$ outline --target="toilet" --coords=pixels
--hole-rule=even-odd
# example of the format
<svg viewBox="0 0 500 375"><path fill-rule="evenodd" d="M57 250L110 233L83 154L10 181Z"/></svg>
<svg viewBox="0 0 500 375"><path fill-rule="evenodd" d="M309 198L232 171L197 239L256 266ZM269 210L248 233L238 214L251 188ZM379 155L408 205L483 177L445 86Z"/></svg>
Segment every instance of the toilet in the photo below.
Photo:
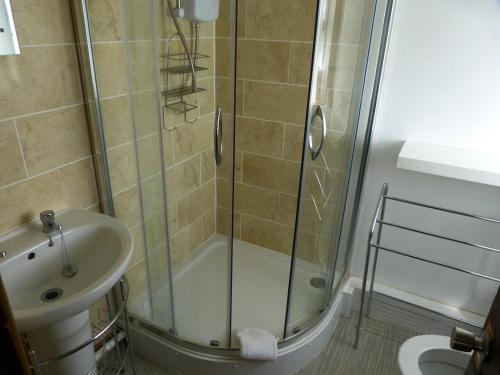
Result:
<svg viewBox="0 0 500 375"><path fill-rule="evenodd" d="M468 365L471 354L454 350L450 348L450 338L446 336L432 335L422 335L411 338L404 342L399 351L398 359L399 369L403 375L463 375Z"/></svg>

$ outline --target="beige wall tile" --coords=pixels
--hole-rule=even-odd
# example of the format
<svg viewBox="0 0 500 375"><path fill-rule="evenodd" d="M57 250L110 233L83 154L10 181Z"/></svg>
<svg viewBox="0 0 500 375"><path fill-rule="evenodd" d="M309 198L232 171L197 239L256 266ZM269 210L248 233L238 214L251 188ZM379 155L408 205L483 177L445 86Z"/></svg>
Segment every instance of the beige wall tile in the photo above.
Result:
<svg viewBox="0 0 500 375"><path fill-rule="evenodd" d="M165 242L166 238L165 226L164 217L163 213L157 213L149 217L145 218L145 234L148 248L148 252L153 252L159 247L166 244Z"/></svg>
<svg viewBox="0 0 500 375"><path fill-rule="evenodd" d="M219 4L219 17L216 22L216 35L219 37L230 37L231 33L231 22L230 24L231 18L230 0L221 0ZM239 37L245 36L246 0L239 0L236 2L238 7L237 26L237 33Z"/></svg>
<svg viewBox="0 0 500 375"><path fill-rule="evenodd" d="M104 132L107 148L108 148L123 144L131 141L132 137L132 130L130 120L130 116L129 101L127 95L114 98L102 100L100 101L104 125Z"/></svg>
<svg viewBox="0 0 500 375"><path fill-rule="evenodd" d="M283 158L289 160L300 162L302 161L304 138L305 130L303 126L299 126L287 124L286 123L285 128L284 145Z"/></svg>
<svg viewBox="0 0 500 375"><path fill-rule="evenodd" d="M290 40L301 41L312 41L313 37L316 11L316 1L312 0L291 0L287 1L277 0L252 0L247 3L246 32L246 37L254 39Z"/></svg>
<svg viewBox="0 0 500 375"><path fill-rule="evenodd" d="M224 112L228 112L228 108L230 108L230 98L229 87L230 83L229 79L218 77L215 79L216 89L215 93L216 97L216 106L221 106ZM244 84L242 80L237 80L236 85L236 115L243 115L243 106Z"/></svg>
<svg viewBox="0 0 500 375"><path fill-rule="evenodd" d="M229 77L230 71L230 62L231 44L231 40L226 38L217 38L216 41L216 76L221 77Z"/></svg>
<svg viewBox="0 0 500 375"><path fill-rule="evenodd" d="M204 151L201 155L201 182L203 183L215 177L215 162L213 150L206 150L208 151Z"/></svg>
<svg viewBox="0 0 500 375"><path fill-rule="evenodd" d="M21 118L16 120L27 167L28 173L31 176L90 155L90 149L89 132L86 120L85 112L83 106L79 106Z"/></svg>
<svg viewBox="0 0 500 375"><path fill-rule="evenodd" d="M150 3L146 1L134 0L125 1L126 10L128 15L127 20L127 31L129 40L148 40L152 39L152 24Z"/></svg>
<svg viewBox="0 0 500 375"><path fill-rule="evenodd" d="M241 239L248 242L273 250L286 254L291 254L293 239L293 228L276 223L245 215L241 215Z"/></svg>
<svg viewBox="0 0 500 375"><path fill-rule="evenodd" d="M167 178L167 189L169 202L175 202L193 191L201 185L201 173L200 168L201 166L199 154L167 170L166 174Z"/></svg>
<svg viewBox="0 0 500 375"><path fill-rule="evenodd" d="M124 224L130 227L136 225L139 221L139 194L136 186L132 188L113 196L114 205L116 218Z"/></svg>
<svg viewBox="0 0 500 375"><path fill-rule="evenodd" d="M74 46L58 46L56 47L46 47L22 48L20 55L3 56L0 60L0 76L2 80L0 87L0 100L2 104L0 108L0 119L83 102L82 97L78 72L76 55Z"/></svg>
<svg viewBox="0 0 500 375"><path fill-rule="evenodd" d="M235 209L241 213L271 220L277 220L279 215L279 193L274 191L260 188L259 187L236 183L235 186L235 194L234 198L235 204Z"/></svg>
<svg viewBox="0 0 500 375"><path fill-rule="evenodd" d="M98 44L94 45L94 53L97 79L101 97L102 98L124 94L127 92L127 75L126 64L127 62L123 43L117 42L119 43Z"/></svg>
<svg viewBox="0 0 500 375"><path fill-rule="evenodd" d="M258 41L241 39L238 40L237 73L238 78L243 79L249 79L282 82L288 82L288 73L290 54L290 43L286 42L262 41Z"/></svg>
<svg viewBox="0 0 500 375"><path fill-rule="evenodd" d="M130 58L131 91L136 91L150 89L154 89L156 77L155 70L153 45L152 41L135 41L128 43L128 51Z"/></svg>
<svg viewBox="0 0 500 375"><path fill-rule="evenodd" d="M163 192L162 175L157 175L153 177L146 179L141 182L142 190L141 192L142 196L142 200L144 215L147 218L159 213L164 212L164 199Z"/></svg>
<svg viewBox="0 0 500 375"><path fill-rule="evenodd" d="M179 232L178 222L177 215L177 205L168 206L167 211L168 228L169 234L169 238Z"/></svg>
<svg viewBox="0 0 500 375"><path fill-rule="evenodd" d="M215 206L215 181L213 180L201 186L186 197L182 198L178 203L178 212L179 228L183 228L192 223L208 211Z"/></svg>
<svg viewBox="0 0 500 375"><path fill-rule="evenodd" d="M299 231L299 236L297 250L297 258L316 264L320 264L316 250L317 237L315 234L305 231Z"/></svg>
<svg viewBox="0 0 500 375"><path fill-rule="evenodd" d="M244 153L243 158L243 182L249 184L266 188L289 194L296 195L297 193L299 179L300 165L297 163L256 155L248 154Z"/></svg>
<svg viewBox="0 0 500 375"><path fill-rule="evenodd" d="M123 24L121 6L121 0L90 0L88 3L89 7L90 19L93 41L97 42L102 41L113 41L122 40L122 36Z"/></svg>
<svg viewBox="0 0 500 375"><path fill-rule="evenodd" d="M154 250L148 255L149 259L150 275L152 283L156 283L166 276L168 271L168 253L167 248L165 244L159 248Z"/></svg>
<svg viewBox="0 0 500 375"><path fill-rule="evenodd" d="M38 217L39 212L46 209L60 210L66 208L85 208L97 202L92 162L90 158L56 170L33 179L27 180L0 190L0 210L3 214L0 220L0 233L7 231L15 226L29 222Z"/></svg>
<svg viewBox="0 0 500 375"><path fill-rule="evenodd" d="M163 130L162 132L163 136L163 145L164 151L163 149L164 161L165 167L167 168L173 165L174 164L173 159L173 143L172 139L174 134L170 131Z"/></svg>
<svg viewBox="0 0 500 375"><path fill-rule="evenodd" d="M308 88L304 86L285 85L281 84L269 83L246 81L244 95L244 112L245 116L275 121L286 122L298 124L304 124L305 120L307 104Z"/></svg>
<svg viewBox="0 0 500 375"><path fill-rule="evenodd" d="M135 152L133 144L130 143L125 145L109 150L107 154L108 156L109 168L111 180L111 184L113 192L117 193L133 185L137 184L136 166L135 159Z"/></svg>
<svg viewBox="0 0 500 375"><path fill-rule="evenodd" d="M290 226L294 226L296 217L297 207L297 197L291 195L280 193L279 204L279 213L277 221L283 224Z"/></svg>
<svg viewBox="0 0 500 375"><path fill-rule="evenodd" d="M216 181L216 205L219 207L227 209L229 206L229 202L231 202L230 192L232 187L230 183L229 184L229 180L221 178L217 178Z"/></svg>
<svg viewBox="0 0 500 375"><path fill-rule="evenodd" d="M0 186L2 186L17 181L27 177L24 168L23 158L16 131L14 122L10 121L1 121L0 125Z"/></svg>
<svg viewBox="0 0 500 375"><path fill-rule="evenodd" d="M312 60L312 43L291 43L290 65L289 70L289 83L309 85L311 70Z"/></svg>
<svg viewBox="0 0 500 375"><path fill-rule="evenodd" d="M247 152L271 156L281 158L283 151L283 147L284 125L281 123L254 119L243 117L237 117L236 124L236 148L242 151Z"/></svg>
<svg viewBox="0 0 500 375"><path fill-rule="evenodd" d="M233 167L232 162L230 159L230 152L224 152L224 150L228 150L225 148L223 148L223 156L222 160L222 164L216 168L216 177L226 179L230 177L229 173ZM236 149L234 158L235 158L234 172L234 176L235 180L241 182L242 174L242 152ZM212 155L212 159L215 160L213 148L207 152Z"/></svg>
<svg viewBox="0 0 500 375"><path fill-rule="evenodd" d="M48 44L65 43L74 43L74 38L70 2L63 0L46 0L42 1L36 0L13 0L11 3L16 30L19 42L22 45Z"/></svg>
<svg viewBox="0 0 500 375"><path fill-rule="evenodd" d="M228 236L229 234L230 211L219 207L217 207L216 221L216 225L217 233ZM241 239L241 216L239 212L235 211L233 218L233 228L234 238Z"/></svg>
<svg viewBox="0 0 500 375"><path fill-rule="evenodd" d="M135 265L141 261L145 259L144 246L144 240L142 230L142 225L137 225L131 229L131 231L134 242L133 252L132 257L130 261L129 268L133 267Z"/></svg>
<svg viewBox="0 0 500 375"><path fill-rule="evenodd" d="M171 244L170 248L172 253L172 258L174 267L178 266L182 262L191 257L193 251L199 247L203 241L202 220L200 219L195 222L184 230L180 232L175 236L173 236L171 240Z"/></svg>
<svg viewBox="0 0 500 375"><path fill-rule="evenodd" d="M131 95L131 99L133 103L133 116L135 131L138 138L155 133L158 133L159 129L159 121L160 123L158 112L156 92L155 90L144 90L146 91L134 92Z"/></svg>
<svg viewBox="0 0 500 375"><path fill-rule="evenodd" d="M137 298L141 293L145 292L148 285L147 274L145 262L146 261L142 261L132 267L130 267L126 274L129 282L130 291L129 292L129 298L132 299Z"/></svg>
<svg viewBox="0 0 500 375"><path fill-rule="evenodd" d="M213 116L206 116L197 120L196 122L180 127L173 132L174 150L174 161L177 163L195 155L213 146Z"/></svg>
<svg viewBox="0 0 500 375"><path fill-rule="evenodd" d="M141 179L144 179L150 177L155 174L159 173L161 170L161 163L160 152L161 148L159 137L154 135L142 138L137 141L137 154L139 169L139 175Z"/></svg>
<svg viewBox="0 0 500 375"><path fill-rule="evenodd" d="M198 101L199 111L199 115L202 116L215 112L215 90L214 86L215 86L213 77L206 79L199 80L199 86L207 90L199 93Z"/></svg>
<svg viewBox="0 0 500 375"><path fill-rule="evenodd" d="M203 241L206 241L215 234L215 221L216 223L215 216L216 210L214 209L209 212L203 216L202 221L203 219Z"/></svg>

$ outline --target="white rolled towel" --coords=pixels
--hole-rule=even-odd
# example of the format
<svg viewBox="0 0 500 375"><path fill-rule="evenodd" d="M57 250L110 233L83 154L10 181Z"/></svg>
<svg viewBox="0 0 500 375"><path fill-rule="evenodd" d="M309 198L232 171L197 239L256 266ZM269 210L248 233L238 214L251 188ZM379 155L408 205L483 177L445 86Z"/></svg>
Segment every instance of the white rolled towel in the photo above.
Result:
<svg viewBox="0 0 500 375"><path fill-rule="evenodd" d="M277 339L272 333L266 330L255 328L244 328L237 333L237 336L240 342L240 354L242 358L251 360L274 361L277 359L278 355Z"/></svg>

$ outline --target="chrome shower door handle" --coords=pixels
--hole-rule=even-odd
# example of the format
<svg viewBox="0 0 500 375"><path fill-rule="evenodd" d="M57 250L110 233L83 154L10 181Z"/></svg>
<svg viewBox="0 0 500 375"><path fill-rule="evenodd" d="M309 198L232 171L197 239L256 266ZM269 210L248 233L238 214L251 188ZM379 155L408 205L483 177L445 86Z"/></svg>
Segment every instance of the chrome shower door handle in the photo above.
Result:
<svg viewBox="0 0 500 375"><path fill-rule="evenodd" d="M219 106L216 111L214 129L214 152L216 164L219 167L222 163L222 140L223 134L222 125L223 127L222 118L222 108Z"/></svg>
<svg viewBox="0 0 500 375"><path fill-rule="evenodd" d="M325 113L324 109L322 105L318 105L315 111L311 117L310 124L309 123L308 145L311 153L311 157L314 162L320 154L324 144L327 134L327 126ZM320 143L317 148L314 147L313 142L312 131L314 120L318 116L321 121L322 130Z"/></svg>

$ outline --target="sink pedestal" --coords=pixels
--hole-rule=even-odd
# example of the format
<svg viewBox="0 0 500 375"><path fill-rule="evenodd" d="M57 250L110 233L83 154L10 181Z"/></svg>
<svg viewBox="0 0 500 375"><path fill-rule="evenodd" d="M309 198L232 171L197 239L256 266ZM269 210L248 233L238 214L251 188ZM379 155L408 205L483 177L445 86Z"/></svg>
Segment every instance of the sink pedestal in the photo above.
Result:
<svg viewBox="0 0 500 375"><path fill-rule="evenodd" d="M87 310L70 318L54 324L36 329L27 333L28 338L30 345L35 351L39 362L41 362L65 352L83 343L92 337L89 312ZM82 375L97 374L94 350L91 344L66 358L45 366L41 367L43 375Z"/></svg>

